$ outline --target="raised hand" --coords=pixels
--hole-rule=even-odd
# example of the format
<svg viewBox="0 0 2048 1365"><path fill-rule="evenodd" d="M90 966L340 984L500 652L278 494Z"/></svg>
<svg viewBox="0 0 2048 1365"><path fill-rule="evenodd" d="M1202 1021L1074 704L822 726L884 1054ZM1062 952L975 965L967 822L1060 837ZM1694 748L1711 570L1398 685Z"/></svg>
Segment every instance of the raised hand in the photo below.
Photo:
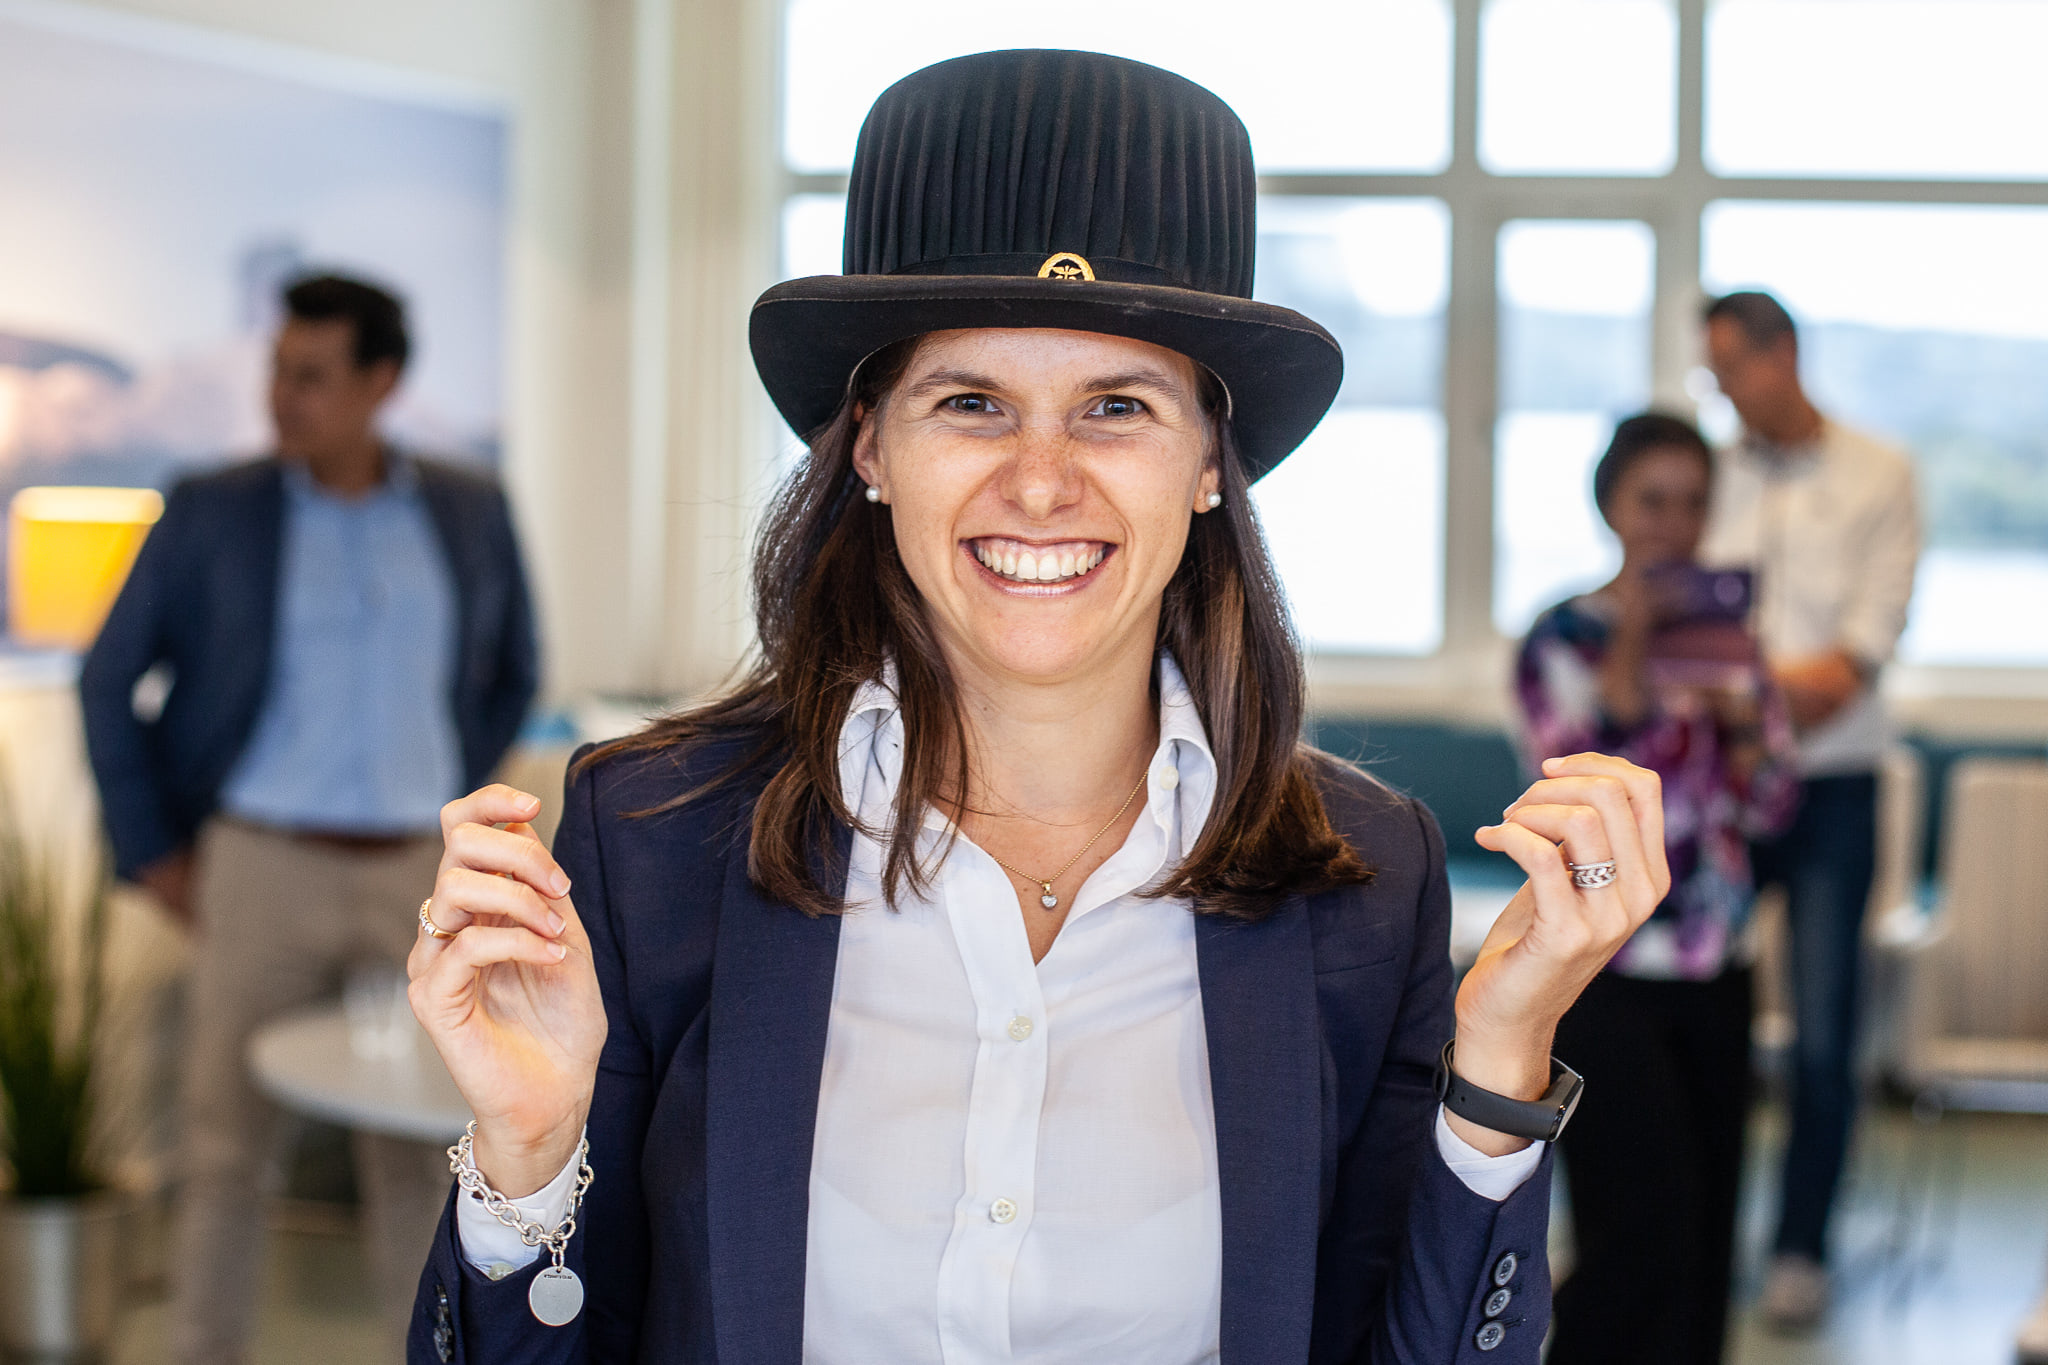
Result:
<svg viewBox="0 0 2048 1365"><path fill-rule="evenodd" d="M1481 846L1510 856L1529 878L1496 922L1457 995L1457 1072L1472 1083L1515 1098L1534 1099L1547 1087L1550 1046L1557 1023L1589 982L1669 892L1660 778L1655 773L1615 757L1590 753L1544 760L1542 776L1505 812L1502 824L1481 828L1475 837ZM1453 1116L1453 1127L1472 1145L1496 1153L1519 1147L1519 1140L1481 1130ZM1596 865L1611 859L1616 865L1612 884L1588 889L1575 884L1569 864Z"/></svg>
<svg viewBox="0 0 2048 1365"><path fill-rule="evenodd" d="M587 937L569 897L569 880L527 823L541 810L538 798L503 785L490 785L446 805L441 812L445 849L428 912L435 926L454 937L437 939L422 929L408 962L410 1003L478 1121L474 1157L485 1179L508 1198L521 1198L547 1184L575 1152L588 1111L607 1023Z"/></svg>

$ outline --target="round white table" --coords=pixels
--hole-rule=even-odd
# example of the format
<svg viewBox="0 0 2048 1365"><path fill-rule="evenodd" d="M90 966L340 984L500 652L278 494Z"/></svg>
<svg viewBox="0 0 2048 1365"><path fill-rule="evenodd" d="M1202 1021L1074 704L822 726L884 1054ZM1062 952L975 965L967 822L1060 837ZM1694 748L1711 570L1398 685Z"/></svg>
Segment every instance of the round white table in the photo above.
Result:
<svg viewBox="0 0 2048 1365"><path fill-rule="evenodd" d="M438 1056L415 1023L364 1048L352 1034L345 1007L338 1003L283 1016L259 1028L249 1043L247 1058L258 1086L273 1100L294 1112L355 1129L431 1143L451 1143L460 1135L472 1115Z"/></svg>

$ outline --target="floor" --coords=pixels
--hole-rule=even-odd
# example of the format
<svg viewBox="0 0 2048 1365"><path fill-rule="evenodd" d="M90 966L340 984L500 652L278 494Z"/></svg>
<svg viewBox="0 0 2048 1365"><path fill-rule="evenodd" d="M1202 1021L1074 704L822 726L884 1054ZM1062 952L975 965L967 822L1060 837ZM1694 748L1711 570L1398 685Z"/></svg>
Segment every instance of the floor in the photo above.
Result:
<svg viewBox="0 0 2048 1365"><path fill-rule="evenodd" d="M1821 1335L1796 1341L1771 1336L1744 1310L1739 1313L1731 1365L2011 1365L2013 1333L2048 1278L2048 1118L1953 1114L1928 1127L1901 1109L1876 1112L1862 1131L1838 1231L1839 1282L1836 1308ZM300 1202L279 1208L251 1365L364 1365L377 1357L370 1292L347 1215ZM1775 1115L1767 1109L1758 1115L1753 1173L1745 1216L1744 1299L1753 1297L1769 1231L1767 1160L1777 1138ZM160 1297L146 1294L128 1310L110 1365L157 1365L167 1359L163 1344L165 1313Z"/></svg>

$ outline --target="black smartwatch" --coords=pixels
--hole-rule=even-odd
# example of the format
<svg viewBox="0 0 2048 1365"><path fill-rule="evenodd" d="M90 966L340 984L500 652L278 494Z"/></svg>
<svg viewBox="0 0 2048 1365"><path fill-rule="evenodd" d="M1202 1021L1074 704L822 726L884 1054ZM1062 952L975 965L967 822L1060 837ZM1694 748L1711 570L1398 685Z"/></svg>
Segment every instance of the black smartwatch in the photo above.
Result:
<svg viewBox="0 0 2048 1365"><path fill-rule="evenodd" d="M1553 1056L1550 1087L1539 1100L1520 1102L1479 1087L1457 1075L1453 1068L1454 1038L1443 1046L1436 1079L1436 1094L1447 1110L1485 1129L1538 1141L1554 1141L1563 1132L1581 1096L1584 1080L1575 1072Z"/></svg>

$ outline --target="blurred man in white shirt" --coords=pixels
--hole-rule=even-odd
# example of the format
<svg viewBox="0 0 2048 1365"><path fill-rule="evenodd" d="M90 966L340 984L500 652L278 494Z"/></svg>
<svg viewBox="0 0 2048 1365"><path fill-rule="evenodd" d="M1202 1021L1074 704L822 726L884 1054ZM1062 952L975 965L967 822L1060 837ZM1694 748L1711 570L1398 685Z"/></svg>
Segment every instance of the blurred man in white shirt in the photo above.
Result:
<svg viewBox="0 0 2048 1365"><path fill-rule="evenodd" d="M1800 382L1797 328L1782 306L1767 294L1744 291L1717 300L1706 310L1706 349L1717 382L1743 421L1742 437L1720 454L1713 513L1702 556L1709 564L1750 566L1757 574L1756 626L1799 731L1804 800L1792 830L1752 850L1758 885L1779 884L1787 891L1796 1029L1790 1132L1783 1170L1780 1220L1762 1305L1767 1321L1785 1330L1811 1328L1828 1304L1826 1229L1856 1108L1854 1065L1861 928L1874 870L1876 773L1890 735L1876 683L1904 628L1921 541L1912 464L1905 454L1827 418L1809 401Z"/></svg>

